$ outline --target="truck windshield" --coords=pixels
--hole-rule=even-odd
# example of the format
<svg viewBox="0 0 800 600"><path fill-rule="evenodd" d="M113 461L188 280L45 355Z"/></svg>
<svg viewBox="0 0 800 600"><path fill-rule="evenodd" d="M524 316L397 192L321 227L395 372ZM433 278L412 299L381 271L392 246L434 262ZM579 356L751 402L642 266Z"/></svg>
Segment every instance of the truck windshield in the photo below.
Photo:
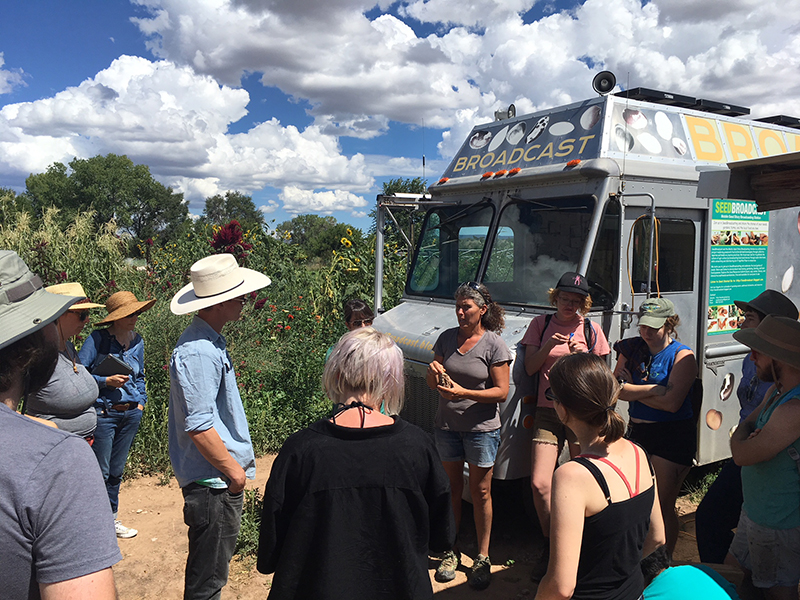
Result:
<svg viewBox="0 0 800 600"><path fill-rule="evenodd" d="M494 212L493 206L484 200L474 204L433 209L427 214L408 284L408 292L414 294L424 294L429 296L450 298L461 282L477 280L480 261L487 239Z"/></svg>
<svg viewBox="0 0 800 600"><path fill-rule="evenodd" d="M593 197L513 202L505 207L502 213L483 281L498 302L549 306L548 290L553 287L564 272L576 270L585 245L595 204ZM619 217L618 205L612 202L606 210L587 275L594 304L611 305L615 292L613 264L618 253Z"/></svg>

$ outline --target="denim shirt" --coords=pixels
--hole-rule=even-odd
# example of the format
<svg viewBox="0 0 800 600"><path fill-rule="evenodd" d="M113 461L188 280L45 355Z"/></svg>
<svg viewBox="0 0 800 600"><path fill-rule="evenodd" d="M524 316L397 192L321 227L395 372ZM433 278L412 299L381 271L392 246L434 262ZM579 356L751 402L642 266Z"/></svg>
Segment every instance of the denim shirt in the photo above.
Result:
<svg viewBox="0 0 800 600"><path fill-rule="evenodd" d="M247 479L255 478L255 459L244 409L237 385L231 358L227 351L225 338L198 316L194 316L193 320L180 337L172 354L170 365L169 442L170 459L180 486L184 487L193 482L225 477L203 457L190 437L188 432L203 432L213 427L220 437L229 453L245 471Z"/></svg>
<svg viewBox="0 0 800 600"><path fill-rule="evenodd" d="M757 377L755 364L751 359L751 354L748 354L745 358L742 365L742 376L737 391L737 396L741 405L740 414L740 422L744 421L761 403L772 384L771 382L763 382Z"/></svg>
<svg viewBox="0 0 800 600"><path fill-rule="evenodd" d="M95 407L99 409L109 409L113 404L134 403L145 405L147 400L145 380L144 359L144 345L143 338L136 333L127 350L124 350L122 346L113 335L111 335L109 352L130 366L134 370L127 382L120 388L106 386L106 377L93 375L100 392ZM100 355L101 339L102 333L97 329L87 338L78 354L81 364L85 365L89 372L104 359L106 355Z"/></svg>

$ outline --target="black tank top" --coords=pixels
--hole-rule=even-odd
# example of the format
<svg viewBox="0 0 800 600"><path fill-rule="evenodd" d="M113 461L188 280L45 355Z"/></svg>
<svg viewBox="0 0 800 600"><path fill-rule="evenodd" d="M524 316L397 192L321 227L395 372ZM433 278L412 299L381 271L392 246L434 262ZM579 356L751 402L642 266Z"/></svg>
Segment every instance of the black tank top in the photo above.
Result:
<svg viewBox="0 0 800 600"><path fill-rule="evenodd" d="M654 501L655 487L650 488L623 501L612 503L606 480L599 468L585 457L580 456L573 459L587 468L594 477L606 497L608 505L600 512L585 519L584 524L576 586L573 596L573 600L637 600L643 592L644 582L640 567L643 546L649 527L650 517ZM654 471L648 459L651 475ZM637 471L637 488L639 476ZM628 485L623 475L623 481Z"/></svg>

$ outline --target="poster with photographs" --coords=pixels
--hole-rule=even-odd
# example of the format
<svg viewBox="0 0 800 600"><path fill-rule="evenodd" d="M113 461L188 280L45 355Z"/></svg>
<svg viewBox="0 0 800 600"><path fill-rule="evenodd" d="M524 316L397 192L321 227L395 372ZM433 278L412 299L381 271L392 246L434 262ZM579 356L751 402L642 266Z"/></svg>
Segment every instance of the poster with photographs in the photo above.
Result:
<svg viewBox="0 0 800 600"><path fill-rule="evenodd" d="M766 289L767 257L769 241L769 213L758 213L755 201L713 200L712 210L709 299L707 326L707 335L729 334L739 329L743 320L743 314L735 306L734 301L752 299Z"/></svg>

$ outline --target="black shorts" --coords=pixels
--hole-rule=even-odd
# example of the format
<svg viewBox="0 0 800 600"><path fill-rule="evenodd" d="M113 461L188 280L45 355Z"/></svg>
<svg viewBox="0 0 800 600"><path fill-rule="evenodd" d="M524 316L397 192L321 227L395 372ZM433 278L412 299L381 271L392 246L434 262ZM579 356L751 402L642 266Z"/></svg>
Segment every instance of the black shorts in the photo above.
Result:
<svg viewBox="0 0 800 600"><path fill-rule="evenodd" d="M640 445L650 456L656 456L680 465L692 466L697 449L697 432L694 419L685 419L684 420L650 423L641 423L629 422L626 437Z"/></svg>

